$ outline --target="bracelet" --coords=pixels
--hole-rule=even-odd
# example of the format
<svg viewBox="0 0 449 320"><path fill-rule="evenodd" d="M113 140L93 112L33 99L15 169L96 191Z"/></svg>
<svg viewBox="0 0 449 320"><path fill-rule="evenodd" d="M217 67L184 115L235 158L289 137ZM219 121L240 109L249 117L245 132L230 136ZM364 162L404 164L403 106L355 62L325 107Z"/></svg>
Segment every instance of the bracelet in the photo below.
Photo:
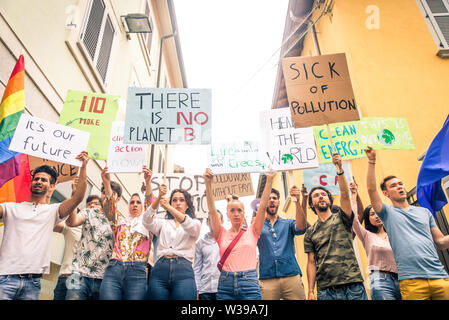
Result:
<svg viewBox="0 0 449 320"><path fill-rule="evenodd" d="M337 172L338 177L339 176L344 174L344 171L343 171L339 173Z"/></svg>
<svg viewBox="0 0 449 320"><path fill-rule="evenodd" d="M180 222L181 224L185 222L187 217L187 214L185 214L185 216L183 220L183 221Z"/></svg>
<svg viewBox="0 0 449 320"><path fill-rule="evenodd" d="M373 164L377 163L375 162L367 161L369 162L368 163Z"/></svg>

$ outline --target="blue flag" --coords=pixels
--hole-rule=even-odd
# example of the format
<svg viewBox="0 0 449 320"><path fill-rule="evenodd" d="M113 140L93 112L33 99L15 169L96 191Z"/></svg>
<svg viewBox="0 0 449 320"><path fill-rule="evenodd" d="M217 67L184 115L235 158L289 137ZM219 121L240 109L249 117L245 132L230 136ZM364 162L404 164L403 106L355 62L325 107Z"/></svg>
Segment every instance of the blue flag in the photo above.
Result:
<svg viewBox="0 0 449 320"><path fill-rule="evenodd" d="M442 209L447 203L447 199L441 185L441 179L449 174L449 116L448 116L442 128L430 145L427 151L419 172L418 177L416 191L418 201L422 207L428 208L435 217L436 212Z"/></svg>

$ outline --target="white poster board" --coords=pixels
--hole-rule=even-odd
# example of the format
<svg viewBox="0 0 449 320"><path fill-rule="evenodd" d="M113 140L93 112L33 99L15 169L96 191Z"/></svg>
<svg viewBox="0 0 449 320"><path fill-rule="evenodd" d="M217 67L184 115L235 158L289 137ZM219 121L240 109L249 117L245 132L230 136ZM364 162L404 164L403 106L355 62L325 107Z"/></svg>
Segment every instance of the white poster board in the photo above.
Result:
<svg viewBox="0 0 449 320"><path fill-rule="evenodd" d="M195 212L196 218L207 218L208 212L207 203L205 193L205 180L203 176L199 175L179 173L167 173L166 179L167 191L167 200L168 200L173 189L185 189L192 197L193 204L195 208ZM157 173L152 175L151 183L151 187L155 196L159 195L159 187L163 182L163 174ZM161 213L164 211L160 206L158 212Z"/></svg>
<svg viewBox="0 0 449 320"><path fill-rule="evenodd" d="M240 141L242 142L227 143L211 145L208 157L208 166L214 174L235 173L265 172L267 169L267 165L261 152L259 143L255 141Z"/></svg>
<svg viewBox="0 0 449 320"><path fill-rule="evenodd" d="M122 172L120 173L142 172L142 168L145 163L146 153L147 155L148 145L138 144L124 144L123 139L125 124L123 121L116 121L112 123L109 147L108 156L107 158L108 172L113 173Z"/></svg>
<svg viewBox="0 0 449 320"><path fill-rule="evenodd" d="M211 89L175 88L148 88L130 87L128 91L124 139L124 143L154 144L210 144L211 140Z"/></svg>
<svg viewBox="0 0 449 320"><path fill-rule="evenodd" d="M260 122L262 145L263 152L266 157L266 161L275 171L283 171L301 169L314 168L318 167L318 160L315 145L314 135L312 127L298 128L294 128L292 120L290 110L287 108L260 111Z"/></svg>
<svg viewBox="0 0 449 320"><path fill-rule="evenodd" d="M17 126L9 148L10 150L30 155L41 158L69 164L76 166L81 166L82 162L76 159L79 154L87 149L90 133L58 124L25 114L22 114Z"/></svg>

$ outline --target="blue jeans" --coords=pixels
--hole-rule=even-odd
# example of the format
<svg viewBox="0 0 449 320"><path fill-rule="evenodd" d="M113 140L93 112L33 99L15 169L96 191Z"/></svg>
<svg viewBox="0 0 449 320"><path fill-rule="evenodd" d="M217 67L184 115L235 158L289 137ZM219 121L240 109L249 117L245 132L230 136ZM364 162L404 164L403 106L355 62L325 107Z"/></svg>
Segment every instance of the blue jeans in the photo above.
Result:
<svg viewBox="0 0 449 320"><path fill-rule="evenodd" d="M317 291L317 300L368 300L368 299L363 283L359 282L360 283L353 283L341 285L334 287L330 287Z"/></svg>
<svg viewBox="0 0 449 320"><path fill-rule="evenodd" d="M197 292L192 263L186 259L181 257L175 258L160 257L152 269L150 278L149 291L148 293L150 300L196 300Z"/></svg>
<svg viewBox="0 0 449 320"><path fill-rule="evenodd" d="M394 274L380 272L375 270L370 273L370 280L371 296L372 300L401 300L402 298L400 290L398 276Z"/></svg>
<svg viewBox="0 0 449 320"><path fill-rule="evenodd" d="M53 300L65 300L66 298L67 289L66 284L67 276L60 276L54 289L54 295Z"/></svg>
<svg viewBox="0 0 449 320"><path fill-rule="evenodd" d="M40 293L41 287L41 275L37 275L30 277L23 276L19 275L0 275L0 300L39 300Z"/></svg>
<svg viewBox="0 0 449 320"><path fill-rule="evenodd" d="M217 296L217 300L261 300L262 298L258 279L256 270L251 270L239 272L229 272L223 270L220 275L219 280Z"/></svg>
<svg viewBox="0 0 449 320"><path fill-rule="evenodd" d="M78 277L77 281L73 281L77 285L72 285L68 288L66 296L66 300L99 300L100 290L102 279L98 279L86 277L82 276L78 274L74 274L70 277Z"/></svg>
<svg viewBox="0 0 449 320"><path fill-rule="evenodd" d="M100 300L146 300L146 262L122 262L115 259L111 259L105 271L103 279L100 289Z"/></svg>

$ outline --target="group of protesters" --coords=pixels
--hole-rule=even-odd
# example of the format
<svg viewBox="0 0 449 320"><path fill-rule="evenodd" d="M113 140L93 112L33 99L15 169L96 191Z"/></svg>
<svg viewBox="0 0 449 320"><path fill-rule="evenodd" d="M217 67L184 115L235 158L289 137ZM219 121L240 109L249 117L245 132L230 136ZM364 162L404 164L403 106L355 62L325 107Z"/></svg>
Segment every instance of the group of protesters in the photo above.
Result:
<svg viewBox="0 0 449 320"><path fill-rule="evenodd" d="M33 171L30 198L23 203L0 203L0 217L4 223L4 233L0 251L0 300L39 300L42 275L50 273L52 231L64 232L66 248L54 295L55 300L276 300L367 300L368 296L353 244L354 236L358 237L363 245L368 259L371 300L398 300L449 299L449 276L439 259L436 247L441 250L449 248L449 235L444 236L436 224L433 215L425 208L409 205L405 187L398 177L390 176L383 178L378 191L375 175L376 151L369 147L365 151L368 159L367 184L370 206L364 207L355 181L348 183L343 170L341 158L336 152L331 159L337 170L340 199L339 205L334 204L332 195L325 187L317 186L309 190L292 185L289 192L295 206L295 220L279 217L280 193L272 187L275 171L266 171L264 188L250 224L246 222L244 204L236 197L227 198L226 216L232 226L227 230L223 225L223 214L216 208L212 188L213 172L207 168L204 173L208 211L207 225L210 230L199 240L202 222L196 218L191 193L182 189L174 189L169 195L163 183L155 196L151 187L152 170L143 165L145 185L144 194L134 193L128 201L128 213L119 212L118 205L122 196L121 186L112 180L107 167L103 168L101 195L88 195L85 210L76 209L86 196L86 166L89 160L87 152L83 152L76 158L82 162L78 178L72 183L72 196L61 203L49 203L56 186L57 174L50 166L40 166ZM295 252L295 237L304 235L304 251L307 255L307 295ZM307 205L318 218L312 226L307 222ZM391 200L391 206L382 202L380 192ZM161 210L166 213L162 216L157 212Z"/></svg>

